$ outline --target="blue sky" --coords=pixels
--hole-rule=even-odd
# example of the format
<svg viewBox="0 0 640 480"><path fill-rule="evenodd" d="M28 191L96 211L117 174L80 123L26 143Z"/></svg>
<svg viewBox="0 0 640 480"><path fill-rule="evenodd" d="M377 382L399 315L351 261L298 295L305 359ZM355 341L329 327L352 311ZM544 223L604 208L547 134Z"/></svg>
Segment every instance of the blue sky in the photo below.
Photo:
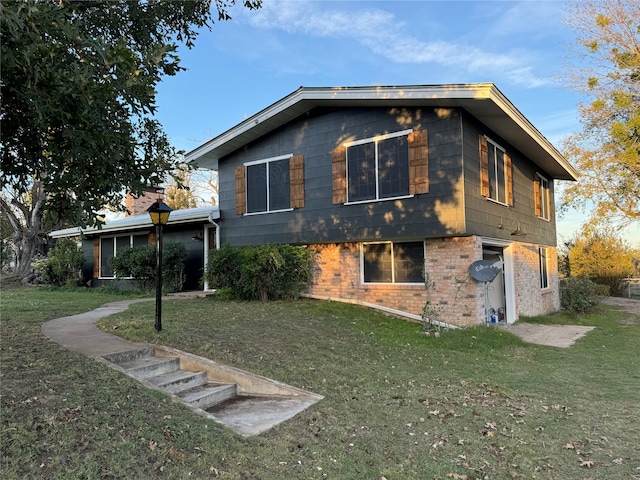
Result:
<svg viewBox="0 0 640 480"><path fill-rule="evenodd" d="M158 89L157 116L175 147L189 151L302 86L392 85L493 82L558 149L562 138L580 128L576 105L583 99L564 87L560 80L574 39L573 34L564 24L565 2L556 0L516 1L342 0L264 0L262 8L253 12L239 7L232 11L232 21L213 24L211 31L203 29L193 49L181 48L179 54L186 71L164 79ZM558 220L559 241L568 239L581 223L580 214L571 213ZM640 230L627 231L627 238L635 243L640 239Z"/></svg>

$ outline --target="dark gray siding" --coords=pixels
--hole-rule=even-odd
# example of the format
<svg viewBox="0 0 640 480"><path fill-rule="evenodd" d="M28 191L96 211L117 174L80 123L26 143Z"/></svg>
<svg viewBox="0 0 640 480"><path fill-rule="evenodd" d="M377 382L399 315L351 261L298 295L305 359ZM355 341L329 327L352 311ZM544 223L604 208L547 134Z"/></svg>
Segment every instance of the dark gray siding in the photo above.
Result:
<svg viewBox="0 0 640 480"><path fill-rule="evenodd" d="M204 269L204 249L203 234L203 225L179 225L166 227L163 233L163 245L167 242L176 242L184 245L187 255L185 259L185 280L183 290L202 290L202 280ZM130 280L105 278L101 279L93 278L93 262L94 236L83 240L82 249L85 260L83 268L83 275L85 282L91 280L91 285L95 287L104 285L127 289L133 288ZM111 236L147 234L152 230L145 229L143 230L114 233L110 232L103 236ZM194 239L195 235L199 237Z"/></svg>
<svg viewBox="0 0 640 480"><path fill-rule="evenodd" d="M521 152L513 148L496 133L485 128L470 115L464 114L464 148L465 206L467 225L467 233L490 237L552 246L556 246L556 234L553 181L551 176L535 166L532 160L523 156ZM513 206L505 206L486 199L480 193L480 166L478 138L481 134L486 135L506 149L512 160L513 170ZM549 180L551 193L551 220L549 221L536 217L535 212L533 179L537 171ZM518 227L518 221L522 230L528 234L524 237L515 237L510 234ZM501 223L503 228L498 228Z"/></svg>
<svg viewBox="0 0 640 480"><path fill-rule="evenodd" d="M220 160L219 173L220 184L221 240L223 244L244 245L267 243L306 243L420 238L458 235L464 232L464 214L462 202L462 144L460 114L458 110L363 108L354 108L311 113ZM402 200L375 202L356 205L332 205L332 150L346 141L366 138L412 128L428 130L430 192ZM245 162L263 159L286 154L304 155L305 195L305 206L295 211L254 215L235 215L235 168Z"/></svg>

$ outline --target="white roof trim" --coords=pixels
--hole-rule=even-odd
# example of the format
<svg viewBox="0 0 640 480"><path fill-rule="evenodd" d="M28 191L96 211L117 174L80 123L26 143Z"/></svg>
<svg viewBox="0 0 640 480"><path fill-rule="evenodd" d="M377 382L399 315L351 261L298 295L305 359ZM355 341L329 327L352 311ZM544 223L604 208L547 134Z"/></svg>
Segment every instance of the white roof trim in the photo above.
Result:
<svg viewBox="0 0 640 480"><path fill-rule="evenodd" d="M187 162L197 163L202 167L217 169L219 159L223 157L318 106L350 107L355 106L423 107L427 106L463 108L505 139L556 179L577 180L578 173L561 154L492 83L468 84L349 87L301 87L292 93L188 153L185 158Z"/></svg>
<svg viewBox="0 0 640 480"><path fill-rule="evenodd" d="M82 234L99 234L123 232L139 229L149 229L154 227L148 214L143 214L106 222L100 227L89 227L85 228L75 227L49 232L49 236L53 238L61 238L78 236ZM172 211L169 218L168 225L213 221L220 218L219 206L213 207L204 207L189 209L182 209Z"/></svg>

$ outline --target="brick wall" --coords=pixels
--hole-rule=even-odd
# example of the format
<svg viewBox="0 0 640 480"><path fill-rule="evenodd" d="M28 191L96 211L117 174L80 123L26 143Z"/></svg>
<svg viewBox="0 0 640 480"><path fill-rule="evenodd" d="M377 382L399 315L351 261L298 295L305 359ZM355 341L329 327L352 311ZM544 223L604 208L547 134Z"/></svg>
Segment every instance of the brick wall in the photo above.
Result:
<svg viewBox="0 0 640 480"><path fill-rule="evenodd" d="M434 239L427 239L425 263L432 285L428 294L425 285L374 285L361 283L360 254L360 243L323 244L310 246L316 253L314 282L307 292L311 295L326 298L369 303L419 316L427 300L441 311L441 321L460 326L471 326L484 323L484 308L485 294L483 284L472 279L468 272L470 264L482 258L482 236ZM560 307L556 248L548 247L549 265L549 289L540 289L538 245L522 243L513 243L513 255L516 316L523 315L532 316L558 311Z"/></svg>
<svg viewBox="0 0 640 480"><path fill-rule="evenodd" d="M416 315L420 315L427 299L427 291L425 285L385 285L365 284L361 283L360 254L360 245L356 243L312 245L316 255L315 274L313 283L308 293L315 296L370 303ZM433 285L429 293L431 303L442 311L440 320L461 326L476 325L483 314L483 306L477 303L483 299L482 289L468 276L468 266L482 254L481 242L476 236L444 239L429 239L426 243L426 267ZM479 318L478 312L482 312Z"/></svg>
<svg viewBox="0 0 640 480"><path fill-rule="evenodd" d="M559 283L557 256L557 248L548 246L548 263L549 289L540 289L540 273L539 246L534 244L516 243L514 254L514 277L517 315L533 316L551 313L560 309Z"/></svg>

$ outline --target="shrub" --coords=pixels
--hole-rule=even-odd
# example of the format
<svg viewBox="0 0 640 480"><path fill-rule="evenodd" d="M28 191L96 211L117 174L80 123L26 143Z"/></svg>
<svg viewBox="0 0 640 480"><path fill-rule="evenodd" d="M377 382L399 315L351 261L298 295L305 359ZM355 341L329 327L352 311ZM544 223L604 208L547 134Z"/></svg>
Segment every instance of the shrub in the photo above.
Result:
<svg viewBox="0 0 640 480"><path fill-rule="evenodd" d="M598 285L586 278L568 277L561 280L560 286L561 290L561 301L562 307L575 314L588 313L594 311L600 299L608 294L608 288L602 285Z"/></svg>
<svg viewBox="0 0 640 480"><path fill-rule="evenodd" d="M294 298L298 296L312 278L311 267L312 254L306 247L288 245L267 245L240 247L224 246L220 249L211 251L209 257L205 275L208 283L232 298L248 300L260 300Z"/></svg>
<svg viewBox="0 0 640 480"><path fill-rule="evenodd" d="M32 265L38 276L40 282L48 285L73 287L82 285L83 281L82 276L82 267L85 260L82 252L74 239L63 238L57 241L56 245L51 249L47 257L34 260Z"/></svg>
<svg viewBox="0 0 640 480"><path fill-rule="evenodd" d="M611 276L603 276L589 277L593 282L599 285L604 286L608 288L609 295L613 296L620 297L624 296L624 291L626 284L626 277L618 275L613 275Z"/></svg>
<svg viewBox="0 0 640 480"><path fill-rule="evenodd" d="M135 287L143 291L150 291L155 288L156 276L156 245L151 244L139 246L129 247L118 251L117 255L108 261L116 277L130 278ZM186 257L186 250L183 244L175 242L163 243L162 265L163 273L162 277L163 283L163 290L170 292L181 291L184 281L184 261Z"/></svg>

